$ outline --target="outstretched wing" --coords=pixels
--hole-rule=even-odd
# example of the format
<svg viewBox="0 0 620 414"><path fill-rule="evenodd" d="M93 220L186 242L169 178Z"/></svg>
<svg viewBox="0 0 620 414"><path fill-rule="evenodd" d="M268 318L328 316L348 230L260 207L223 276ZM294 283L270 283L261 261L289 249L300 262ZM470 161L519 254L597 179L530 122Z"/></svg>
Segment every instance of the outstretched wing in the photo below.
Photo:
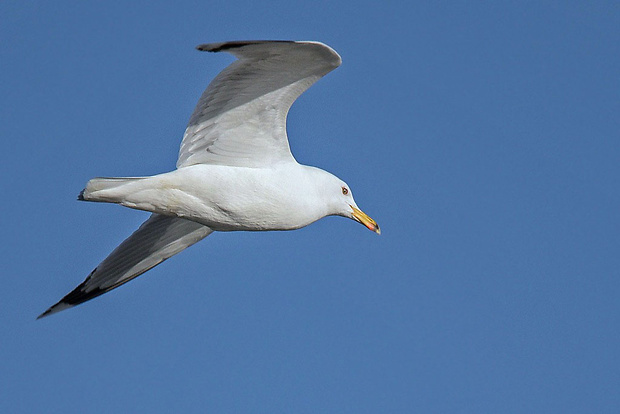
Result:
<svg viewBox="0 0 620 414"><path fill-rule="evenodd" d="M286 116L293 102L317 80L340 65L342 59L332 48L317 42L269 41L237 41L199 45L197 49L202 51L217 52L223 51L230 52L238 58L218 75L203 93L189 121L180 149L177 168L200 163L252 167L261 167L284 161L295 161L290 152L286 131Z"/></svg>
<svg viewBox="0 0 620 414"><path fill-rule="evenodd" d="M40 315L37 319L44 317L87 301L105 293L131 280L212 233L210 228L201 224L181 218L152 214L133 234L124 241L104 260L96 267L84 281L56 304Z"/></svg>

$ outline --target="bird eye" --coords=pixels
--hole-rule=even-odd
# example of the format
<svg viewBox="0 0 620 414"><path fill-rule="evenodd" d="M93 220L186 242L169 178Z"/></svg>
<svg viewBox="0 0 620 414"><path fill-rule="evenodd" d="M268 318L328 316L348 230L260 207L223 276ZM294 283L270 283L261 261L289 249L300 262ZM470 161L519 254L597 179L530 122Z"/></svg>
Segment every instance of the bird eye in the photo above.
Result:
<svg viewBox="0 0 620 414"><path fill-rule="evenodd" d="M343 195L347 195L349 192L349 190L345 187L343 185L342 189L342 193Z"/></svg>

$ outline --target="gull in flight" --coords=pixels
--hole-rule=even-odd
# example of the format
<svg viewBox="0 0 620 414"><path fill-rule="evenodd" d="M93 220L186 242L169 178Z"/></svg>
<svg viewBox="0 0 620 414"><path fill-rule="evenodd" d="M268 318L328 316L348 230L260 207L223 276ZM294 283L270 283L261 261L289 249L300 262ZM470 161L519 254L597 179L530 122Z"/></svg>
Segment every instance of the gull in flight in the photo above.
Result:
<svg viewBox="0 0 620 414"><path fill-rule="evenodd" d="M378 234L380 230L376 222L358 208L349 186L339 178L321 169L299 164L291 154L286 131L287 114L294 101L315 82L341 64L341 58L332 48L318 42L274 41L234 41L199 45L197 50L213 52L227 51L238 58L215 77L199 99L185 132L174 171L149 177L111 178L95 178L90 180L77 198L86 201L114 203L153 213L146 221L103 260L80 285L38 317L44 317L97 297L131 280L216 231L259 231L299 229L329 215L343 216L357 221Z"/></svg>

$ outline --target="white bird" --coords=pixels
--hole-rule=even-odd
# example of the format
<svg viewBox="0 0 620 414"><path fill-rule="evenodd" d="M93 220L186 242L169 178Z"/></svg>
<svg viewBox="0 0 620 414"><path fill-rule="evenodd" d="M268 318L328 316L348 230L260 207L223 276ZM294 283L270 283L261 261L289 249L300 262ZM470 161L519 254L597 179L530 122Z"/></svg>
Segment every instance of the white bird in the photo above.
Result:
<svg viewBox="0 0 620 414"><path fill-rule="evenodd" d="M338 215L356 220L379 235L380 231L376 222L358 208L348 184L324 170L297 163L290 151L286 130L286 118L292 103L315 82L341 64L341 58L333 49L319 42L270 41L234 41L199 45L197 50L212 52L227 51L239 58L218 74L203 93L190 119L181 144L176 170L149 177L115 178L93 178L79 195L78 200L113 203L154 213L137 230L100 263L80 285L38 317L43 317L82 303L107 292L131 280L216 231L258 231L299 229L329 215Z"/></svg>

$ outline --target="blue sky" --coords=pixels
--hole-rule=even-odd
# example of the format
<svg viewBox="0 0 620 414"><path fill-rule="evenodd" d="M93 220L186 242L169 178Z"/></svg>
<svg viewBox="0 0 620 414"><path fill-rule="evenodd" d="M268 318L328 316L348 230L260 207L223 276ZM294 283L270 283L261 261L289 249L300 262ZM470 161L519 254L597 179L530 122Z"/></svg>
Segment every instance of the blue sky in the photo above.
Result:
<svg viewBox="0 0 620 414"><path fill-rule="evenodd" d="M21 412L198 412L249 413L508 412L618 412L620 408L620 277L620 166L620 9L616 2L391 2L184 2L61 2L3 1L0 5L1 134L3 285L0 295L0 412ZM35 322L35 317L82 281L95 266L148 215L113 205L77 203L77 195L90 177L150 175L173 169L185 124L203 88L233 57L196 52L196 44L235 39L320 40L338 50L344 64L315 85L294 104L287 121L292 150L298 161L331 171L351 184L359 206L379 222L384 233L379 237L348 219L330 217L295 232L215 234L121 288L69 311Z"/></svg>

